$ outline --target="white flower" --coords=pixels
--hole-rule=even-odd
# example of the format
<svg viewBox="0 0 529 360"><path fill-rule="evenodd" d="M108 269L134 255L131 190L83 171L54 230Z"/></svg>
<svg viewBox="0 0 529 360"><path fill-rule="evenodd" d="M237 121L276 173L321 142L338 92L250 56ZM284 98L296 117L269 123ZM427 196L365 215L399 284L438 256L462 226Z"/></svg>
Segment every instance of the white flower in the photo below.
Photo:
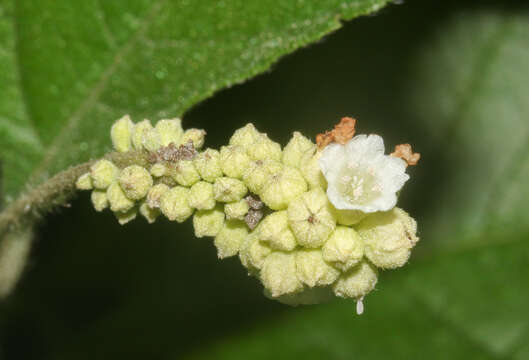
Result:
<svg viewBox="0 0 529 360"><path fill-rule="evenodd" d="M391 209L396 205L397 199L396 194L410 177L405 173L406 163L401 159L384 154L384 146L383 139L377 135L356 135L344 145L333 143L325 147L319 160L319 165L328 183L327 194L332 204L338 209L358 210L369 213L379 211L386 211Z"/></svg>

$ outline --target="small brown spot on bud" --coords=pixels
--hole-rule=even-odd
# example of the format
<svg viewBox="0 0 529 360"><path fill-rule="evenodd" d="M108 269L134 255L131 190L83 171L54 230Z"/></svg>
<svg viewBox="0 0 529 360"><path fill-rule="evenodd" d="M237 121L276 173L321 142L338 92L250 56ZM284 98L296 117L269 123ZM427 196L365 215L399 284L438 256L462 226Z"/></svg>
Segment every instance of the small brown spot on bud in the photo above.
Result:
<svg viewBox="0 0 529 360"><path fill-rule="evenodd" d="M252 230L256 227L263 216L263 212L260 210L249 209L248 213L245 216L245 221L248 227Z"/></svg>
<svg viewBox="0 0 529 360"><path fill-rule="evenodd" d="M245 199L250 208L254 210L259 210L263 208L264 204L257 195L248 195Z"/></svg>
<svg viewBox="0 0 529 360"><path fill-rule="evenodd" d="M197 154L197 152L193 145L192 139L185 144L183 144L177 147L174 143L170 143L169 145L161 147L155 152L151 153L149 156L149 162L160 162L162 161L175 163L181 160L192 160Z"/></svg>

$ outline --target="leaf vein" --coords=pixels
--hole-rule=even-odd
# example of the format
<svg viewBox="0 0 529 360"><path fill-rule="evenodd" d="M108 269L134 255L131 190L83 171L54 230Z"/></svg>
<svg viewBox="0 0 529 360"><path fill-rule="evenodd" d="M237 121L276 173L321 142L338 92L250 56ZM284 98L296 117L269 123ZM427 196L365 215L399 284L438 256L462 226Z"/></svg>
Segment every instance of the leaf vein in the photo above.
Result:
<svg viewBox="0 0 529 360"><path fill-rule="evenodd" d="M482 342L475 339L463 328L459 326L445 317L433 308L431 306L420 294L410 287L411 292L413 297L418 305L422 307L425 312L430 313L432 317L447 328L452 330L455 334L455 335L459 337L469 345L485 353L492 359L505 360L511 357L500 356L487 346L487 344Z"/></svg>
<svg viewBox="0 0 529 360"><path fill-rule="evenodd" d="M158 0L151 8L140 27L116 53L112 61L104 71L99 79L92 88L86 98L67 120L66 124L57 136L52 141L42 160L29 177L28 183L32 183L39 179L46 170L57 154L59 154L62 144L69 139L70 134L78 127L80 122L84 116L97 102L100 96L107 86L110 79L126 56L133 48L137 41L152 23L153 19L160 10L165 0Z"/></svg>
<svg viewBox="0 0 529 360"><path fill-rule="evenodd" d="M445 138L452 137L454 142L456 137L450 136L458 133L457 129L465 122L457 120L466 119L472 105L478 99L479 91L483 86L485 80L488 74L493 70L493 66L495 62L501 54L501 49L505 42L505 40L514 30L514 24L508 20L504 20L503 23L489 39L485 45L481 50L480 56L477 56L477 60L472 69L473 69L465 94L470 94L467 96L462 96L459 102L455 107L456 111L452 115L451 119L446 127L445 134Z"/></svg>

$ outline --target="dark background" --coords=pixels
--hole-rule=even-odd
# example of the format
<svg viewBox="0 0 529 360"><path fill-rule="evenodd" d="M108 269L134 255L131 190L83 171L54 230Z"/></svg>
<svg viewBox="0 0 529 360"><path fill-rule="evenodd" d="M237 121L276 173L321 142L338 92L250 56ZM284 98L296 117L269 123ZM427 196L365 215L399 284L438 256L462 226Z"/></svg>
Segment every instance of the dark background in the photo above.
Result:
<svg viewBox="0 0 529 360"><path fill-rule="evenodd" d="M0 305L0 344L5 359L97 359L101 358L156 359L176 358L245 331L259 323L282 321L287 314L306 310L299 308L291 308L266 299L258 281L247 276L237 257L219 261L211 239L194 239L191 223L175 224L162 219L149 226L141 218L121 227L110 212L99 214L92 209L87 192L71 202L71 206L47 217L40 227L27 269L15 293ZM360 133L378 133L384 136L388 149L397 143L410 142L424 156L420 166L411 170L412 178L402 193L400 205L416 217L420 226L422 218L428 218L437 195L446 185L450 160L425 134L423 119L431 115L414 104L417 78L414 72L417 54L423 52L454 13L485 7L516 12L521 2L406 1L403 5L393 5L375 15L354 20L320 42L282 59L271 71L243 84L222 91L184 115L184 126L203 128L208 131L207 146L218 147L226 143L234 130L250 121L282 144L286 143L292 131L297 130L311 137L333 125L341 116L356 116ZM391 273L381 276L377 296L383 296L383 283L391 281ZM424 252L429 240L425 233L416 253Z"/></svg>

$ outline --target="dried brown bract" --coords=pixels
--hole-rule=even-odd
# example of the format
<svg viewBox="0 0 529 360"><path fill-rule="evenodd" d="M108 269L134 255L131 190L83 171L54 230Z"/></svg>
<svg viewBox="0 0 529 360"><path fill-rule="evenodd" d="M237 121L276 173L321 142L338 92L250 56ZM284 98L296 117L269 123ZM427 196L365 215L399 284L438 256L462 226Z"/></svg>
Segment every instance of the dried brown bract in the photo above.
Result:
<svg viewBox="0 0 529 360"><path fill-rule="evenodd" d="M248 212L245 217L245 221L249 228L252 230L258 225L259 221L263 218L264 214L263 210L264 204L257 195L248 195L245 199L250 208Z"/></svg>
<svg viewBox="0 0 529 360"><path fill-rule="evenodd" d="M414 153L410 144L400 144L395 146L395 151L389 155L400 158L404 160L409 166L413 166L417 164L421 156L420 153Z"/></svg>
<svg viewBox="0 0 529 360"><path fill-rule="evenodd" d="M254 195L248 195L245 199L250 208L254 210L259 210L263 208L264 204L259 198L258 196Z"/></svg>
<svg viewBox="0 0 529 360"><path fill-rule="evenodd" d="M249 209L248 213L245 216L245 221L248 227L252 230L256 227L263 216L263 212L260 210Z"/></svg>
<svg viewBox="0 0 529 360"><path fill-rule="evenodd" d="M343 145L349 141L355 135L355 131L356 119L349 117L343 117L338 124L336 124L333 130L323 133L316 135L316 142L319 149L323 148L332 142L336 142Z"/></svg>
<svg viewBox="0 0 529 360"><path fill-rule="evenodd" d="M339 124L335 125L334 131L334 141L342 145L348 142L353 137L355 133L355 129L356 121L354 118L348 117L343 117Z"/></svg>
<svg viewBox="0 0 529 360"><path fill-rule="evenodd" d="M193 141L189 140L186 144L183 144L177 147L174 143L170 143L169 145L159 148L156 152L152 153L149 159L150 162L159 162L163 161L175 163L181 160L192 160L197 154L197 152L193 145Z"/></svg>
<svg viewBox="0 0 529 360"><path fill-rule="evenodd" d="M316 142L319 149L322 149L329 144L334 141L334 136L332 132L330 131L326 131L325 133L321 133L316 136Z"/></svg>

